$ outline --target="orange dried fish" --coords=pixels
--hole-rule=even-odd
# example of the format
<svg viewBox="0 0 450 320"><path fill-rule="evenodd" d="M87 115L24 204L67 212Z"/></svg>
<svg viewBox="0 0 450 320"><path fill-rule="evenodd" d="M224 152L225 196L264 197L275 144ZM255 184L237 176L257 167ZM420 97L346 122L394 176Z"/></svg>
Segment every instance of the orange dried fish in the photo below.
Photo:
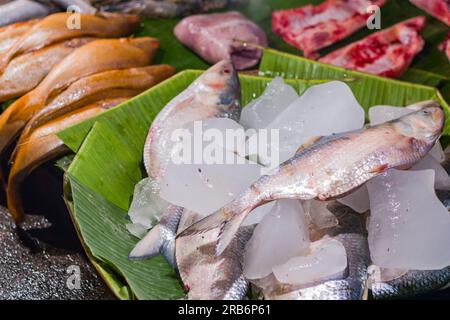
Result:
<svg viewBox="0 0 450 320"><path fill-rule="evenodd" d="M0 28L0 55L9 49L15 42L18 39L34 25L39 21L37 20L29 20L31 21L17 23L4 27Z"/></svg>
<svg viewBox="0 0 450 320"><path fill-rule="evenodd" d="M148 67L106 71L83 78L74 83L62 93L43 108L38 111L28 123L23 132L19 140L19 145L24 141L33 130L47 122L52 120L85 105L102 99L126 96L134 96L175 74L175 69L169 65L153 65Z"/></svg>
<svg viewBox="0 0 450 320"><path fill-rule="evenodd" d="M24 213L21 191L21 186L25 180L35 168L48 161L66 154L70 151L58 137L57 133L66 128L77 123L95 116L125 101L130 98L117 98L115 99L109 99L100 101L84 107L56 119L36 129L32 134L26 143L22 144L18 149L14 161L9 178L7 193L7 197L8 207L14 219L18 222L22 220Z"/></svg>
<svg viewBox="0 0 450 320"><path fill-rule="evenodd" d="M76 50L57 65L35 89L19 99L6 109L0 116L0 155L2 155L6 149L18 135L30 119L53 98L59 94L74 82L82 78L102 71L146 66L150 63L156 52L159 47L159 43L157 39L146 37L143 38L129 39L104 39L91 42Z"/></svg>
<svg viewBox="0 0 450 320"><path fill-rule="evenodd" d="M52 45L36 51L19 56L11 61L2 75L0 75L0 102L18 97L30 91L38 85L53 68L56 65L77 48L91 41L95 40L95 38L76 38Z"/></svg>
<svg viewBox="0 0 450 320"><path fill-rule="evenodd" d="M138 25L140 17L133 15L106 13L96 15L80 14L79 28L69 28L68 23L73 16L71 13L57 13L44 18L36 23L31 29L26 32L5 52L0 57L0 73L4 72L5 68L12 59L17 56L24 53L40 49L51 44L62 41L78 37L87 37L112 38L129 36Z"/></svg>

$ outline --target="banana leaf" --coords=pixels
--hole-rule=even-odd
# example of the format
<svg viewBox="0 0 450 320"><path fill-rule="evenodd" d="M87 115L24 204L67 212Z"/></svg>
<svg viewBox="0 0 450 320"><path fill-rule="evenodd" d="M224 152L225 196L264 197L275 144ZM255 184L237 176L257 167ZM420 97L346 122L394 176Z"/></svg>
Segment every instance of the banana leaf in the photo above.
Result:
<svg viewBox="0 0 450 320"><path fill-rule="evenodd" d="M161 109L174 97L188 86L201 72L188 70L180 73L133 99L97 117L74 126L59 133L60 138L77 154L66 173L71 190L66 196L73 220L90 257L102 276L119 298L126 299L166 299L181 298L183 294L182 287L174 272L161 257L139 262L128 261L127 255L138 240L128 233L125 226L128 221L126 213L131 201L135 184L143 178L142 154L145 138L152 120ZM367 110L372 104L388 104L393 102L402 105L427 99L441 99L438 91L431 87L359 74L344 78L357 98ZM240 75L244 105L262 93L270 78ZM307 87L324 81L314 77L310 72L304 74L312 80L286 80L301 94ZM323 65L324 70L316 68L330 79L340 77L340 71ZM274 51L267 51L263 63L267 63ZM445 103L444 108L449 109Z"/></svg>

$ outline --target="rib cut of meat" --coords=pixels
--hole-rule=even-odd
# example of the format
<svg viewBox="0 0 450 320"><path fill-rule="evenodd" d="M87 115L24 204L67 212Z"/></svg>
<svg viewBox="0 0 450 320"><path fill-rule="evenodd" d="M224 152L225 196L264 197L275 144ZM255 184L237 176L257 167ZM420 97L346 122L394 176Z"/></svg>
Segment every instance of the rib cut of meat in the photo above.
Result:
<svg viewBox="0 0 450 320"><path fill-rule="evenodd" d="M423 29L425 22L425 17L420 16L402 22L381 31L374 33L363 39L335 51L320 59L319 61L330 64L382 76L394 78L399 76L406 70L417 53L421 51L424 45L424 41L419 33Z"/></svg>
<svg viewBox="0 0 450 320"><path fill-rule="evenodd" d="M312 5L307 5L299 8L275 11L272 13L272 31L282 37L285 41L303 51L306 57L313 58L317 56L316 51L332 44L346 37L366 25L367 20L371 14L367 13L367 9L372 5L382 6L386 0L327 0L321 4L316 6Z"/></svg>
<svg viewBox="0 0 450 320"><path fill-rule="evenodd" d="M441 21L450 26L450 0L410 0L410 2Z"/></svg>
<svg viewBox="0 0 450 320"><path fill-rule="evenodd" d="M445 40L439 45L439 49L444 52L446 53L447 57L449 60L450 62L450 31L447 36L446 40Z"/></svg>

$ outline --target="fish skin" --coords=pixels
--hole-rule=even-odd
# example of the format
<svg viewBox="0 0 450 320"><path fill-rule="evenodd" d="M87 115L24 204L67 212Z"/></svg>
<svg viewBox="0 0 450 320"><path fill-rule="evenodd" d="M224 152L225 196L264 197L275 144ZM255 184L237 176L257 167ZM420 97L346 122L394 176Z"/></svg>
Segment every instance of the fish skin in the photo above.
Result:
<svg viewBox="0 0 450 320"><path fill-rule="evenodd" d="M40 84L36 88L13 103L0 115L0 156L3 156L6 149L18 135L35 113L48 103L48 100L57 95L77 80L90 75L104 71L116 69L121 69L147 66L151 62L159 47L159 41L153 38L143 37L144 38L124 39L104 39L93 41L79 48L70 54L57 65L50 72ZM76 65L73 61L77 61ZM5 175L0 174L0 177Z"/></svg>
<svg viewBox="0 0 450 320"><path fill-rule="evenodd" d="M209 118L222 117L238 120L241 112L240 97L240 83L236 72L230 60L222 60L207 70L192 83L189 87L168 103L153 121L146 140L144 148L144 161L145 167L149 176L158 180L164 175L165 168L169 160L170 152L167 151L172 149L173 143L170 138L173 131L195 121L204 120Z"/></svg>
<svg viewBox="0 0 450 320"><path fill-rule="evenodd" d="M15 57L24 53L40 49L51 44L74 38L81 37L113 38L122 37L130 35L139 24L139 18L134 15L129 15L105 13L94 15L80 14L80 28L71 29L67 28L67 23L72 13L57 13L46 17L39 21L31 28L26 32L7 50L0 56L0 73L3 73L9 62Z"/></svg>
<svg viewBox="0 0 450 320"><path fill-rule="evenodd" d="M237 74L229 60L224 60L208 69L184 91L167 104L153 121L145 143L143 155L145 167L149 176L159 183L164 174L172 145L168 143L173 129L178 129L193 121L216 117L228 117L234 119L239 119L241 110L240 99L240 86ZM172 230L171 226L176 225L171 221L179 220L181 216L173 216L173 212L182 212L184 208L178 207L178 209L172 208L165 209L169 217L163 216L161 224L154 227L142 241L138 243L136 248L132 250L132 258L139 256L153 256L162 252L171 264L175 265L174 259L175 253L170 251L175 249L170 233L161 234L161 230ZM167 226L167 221L172 222ZM145 252L139 254L135 252Z"/></svg>
<svg viewBox="0 0 450 320"><path fill-rule="evenodd" d="M175 253L175 240L180 220L185 209L181 207L173 205L169 205L166 209L157 225L150 230L147 234L132 250L129 255L129 260L141 260L153 257L159 254L162 254L170 265L175 269L177 268Z"/></svg>
<svg viewBox="0 0 450 320"><path fill-rule="evenodd" d="M64 155L70 152L63 142L56 134L62 130L70 126L98 115L103 112L127 100L128 98L123 98L109 99L99 101L69 113L61 117L55 119L35 129L32 133L27 142L18 147L10 173L8 182L7 195L7 201L10 212L15 221L22 221L25 213L22 198L21 188L25 179L39 166L46 162Z"/></svg>
<svg viewBox="0 0 450 320"><path fill-rule="evenodd" d="M427 101L418 106L418 111L389 122L357 131L324 138L312 146L297 153L293 157L282 164L270 175L263 176L252 185L235 200L212 215L200 221L181 233L179 237L202 232L219 227L221 231L217 246L216 254L220 255L232 239L242 222L251 210L265 203L283 198L306 200L312 199L327 200L346 195L369 180L391 168L408 169L428 153L442 133L445 115L439 104L433 101ZM333 161L329 160L333 155Z"/></svg>
<svg viewBox="0 0 450 320"><path fill-rule="evenodd" d="M18 39L27 31L34 25L39 21L37 20L29 20L31 21L17 23L4 27L0 28L0 55L1 55L12 46L17 39Z"/></svg>
<svg viewBox="0 0 450 320"><path fill-rule="evenodd" d="M29 20L46 16L55 11L53 7L35 1L25 0L15 0L2 5L0 5L0 26L9 25L15 23Z"/></svg>
<svg viewBox="0 0 450 320"><path fill-rule="evenodd" d="M61 61L68 55L76 49L91 41L95 40L95 38L78 38L55 44L39 50L22 55L14 59L10 62L2 75L0 75L0 102L18 97L30 91L37 86L50 71ZM26 78L23 74L27 74Z"/></svg>
<svg viewBox="0 0 450 320"><path fill-rule="evenodd" d="M450 267L439 270L411 270L399 278L384 282L374 282L371 287L371 292L373 299L379 300L382 299L396 299L405 298L428 293L436 290L441 289L450 284Z"/></svg>
<svg viewBox="0 0 450 320"><path fill-rule="evenodd" d="M176 259L179 273L184 285L189 300L242 300L246 295L248 288L248 283L243 274L243 254L245 250L245 246L253 232L254 226L240 228L235 239L219 258L215 256L215 243L218 234L216 230L211 230L206 233L176 239ZM183 214L179 226L179 231L184 229L200 218L198 214L187 209Z"/></svg>

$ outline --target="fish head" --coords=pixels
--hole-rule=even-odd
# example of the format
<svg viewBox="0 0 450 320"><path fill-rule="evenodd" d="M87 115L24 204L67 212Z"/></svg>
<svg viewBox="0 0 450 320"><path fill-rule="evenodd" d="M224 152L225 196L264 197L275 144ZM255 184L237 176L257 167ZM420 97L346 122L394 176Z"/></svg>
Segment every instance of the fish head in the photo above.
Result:
<svg viewBox="0 0 450 320"><path fill-rule="evenodd" d="M214 65L201 75L200 80L201 85L200 88L200 92L202 96L202 101L207 102L208 105L214 105L222 114L235 120L238 120L240 116L241 108L240 102L241 96L240 84L237 72L234 67L231 60L222 60Z"/></svg>
<svg viewBox="0 0 450 320"><path fill-rule="evenodd" d="M396 123L397 128L403 135L411 137L423 142L430 146L433 146L442 133L445 117L442 107L436 102L432 100L423 102L408 107L416 111L398 119Z"/></svg>

